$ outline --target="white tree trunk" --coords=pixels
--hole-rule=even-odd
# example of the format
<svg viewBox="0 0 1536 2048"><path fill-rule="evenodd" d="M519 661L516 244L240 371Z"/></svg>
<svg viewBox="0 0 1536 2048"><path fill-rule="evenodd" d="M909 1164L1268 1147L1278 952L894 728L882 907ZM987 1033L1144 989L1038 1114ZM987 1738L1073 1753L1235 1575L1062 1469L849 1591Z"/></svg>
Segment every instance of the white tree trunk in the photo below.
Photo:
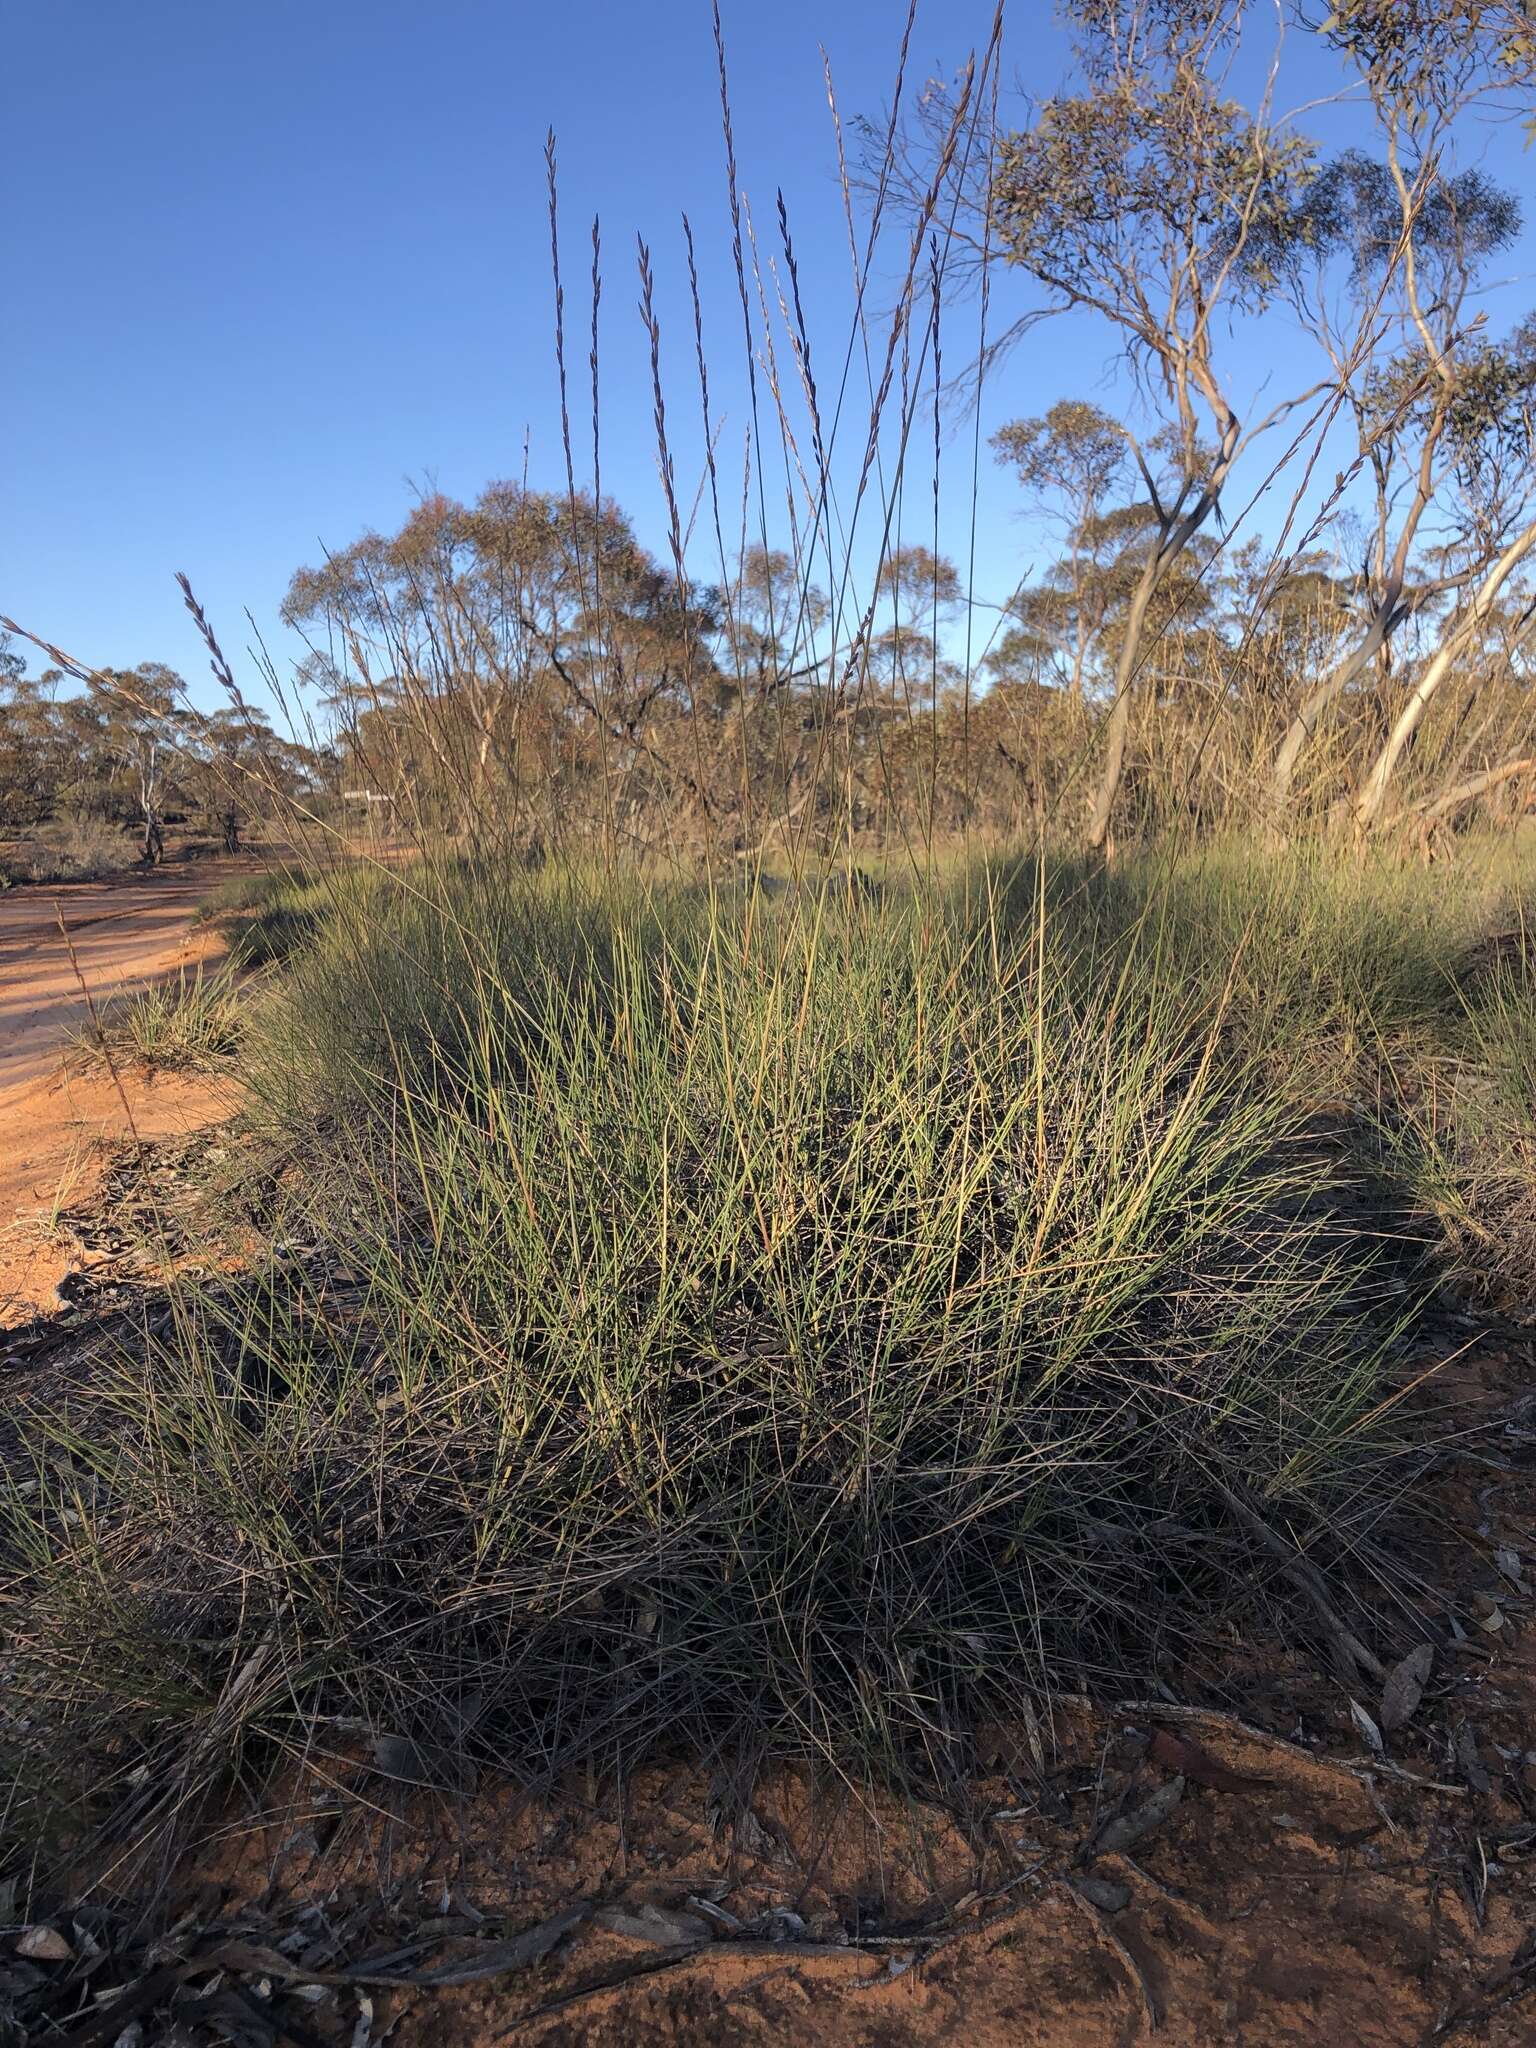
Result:
<svg viewBox="0 0 1536 2048"><path fill-rule="evenodd" d="M1114 698L1106 728L1106 754L1085 837L1088 849L1098 852L1104 845L1123 772L1129 724L1131 691L1136 678L1144 626L1151 601L1171 556L1165 554L1165 543L1160 543L1148 558L1128 609L1124 638L1114 677Z"/></svg>
<svg viewBox="0 0 1536 2048"><path fill-rule="evenodd" d="M1465 612L1453 623L1418 680L1355 797L1352 811L1356 833L1366 834L1375 826L1399 759L1412 740L1430 704L1451 671L1458 656L1475 637L1495 605L1504 586L1536 544L1536 519L1515 536L1489 570Z"/></svg>
<svg viewBox="0 0 1536 2048"><path fill-rule="evenodd" d="M1386 644L1391 631L1390 614L1384 611L1377 616L1360 642L1329 673L1322 683L1308 695L1294 716L1272 764L1266 802L1267 817L1272 830L1281 833L1295 773L1302 752L1312 738L1323 712L1345 692Z"/></svg>

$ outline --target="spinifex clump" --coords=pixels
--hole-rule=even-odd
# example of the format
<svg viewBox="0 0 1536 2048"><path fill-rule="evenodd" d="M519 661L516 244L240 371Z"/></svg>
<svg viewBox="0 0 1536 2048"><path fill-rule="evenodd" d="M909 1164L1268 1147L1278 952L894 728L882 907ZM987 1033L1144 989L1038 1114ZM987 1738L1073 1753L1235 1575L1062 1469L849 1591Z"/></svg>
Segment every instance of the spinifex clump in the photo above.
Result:
<svg viewBox="0 0 1536 2048"><path fill-rule="evenodd" d="M856 894L841 881L763 896L508 877L458 862L356 893L256 1022L252 1066L296 1144L299 1189L271 1267L185 1293L174 1325L115 1389L116 1424L74 1449L100 1482L36 1550L22 1663L36 1711L91 1749L105 1733L211 1771L254 1741L285 1750L336 1719L460 1748L520 1772L690 1739L932 1779L961 1766L975 1719L1040 1692L1197 1659L1263 1581L1264 1527L1332 1554L1366 1531L1383 1497L1371 1480L1388 1298L1334 1218L1328 1171L1266 1046L1242 1029L1240 967L1178 969L1176 924L1079 875ZM89 1661L60 1658L65 1634L97 1645ZM236 1713L219 1704L254 1656Z"/></svg>

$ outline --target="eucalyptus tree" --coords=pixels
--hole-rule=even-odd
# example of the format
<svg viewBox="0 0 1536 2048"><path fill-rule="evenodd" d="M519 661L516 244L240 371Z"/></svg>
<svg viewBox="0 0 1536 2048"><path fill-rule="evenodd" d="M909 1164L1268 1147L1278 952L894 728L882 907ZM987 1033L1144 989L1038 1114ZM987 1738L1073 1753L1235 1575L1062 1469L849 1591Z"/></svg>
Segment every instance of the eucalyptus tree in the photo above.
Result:
<svg viewBox="0 0 1536 2048"><path fill-rule="evenodd" d="M1224 83L1248 11L1244 0L1069 0L1064 9L1078 64L1077 88L1040 103L1027 127L999 135L990 182L991 225L1002 260L1033 279L1056 307L1096 316L1111 328L1160 424L1171 462L1161 472L1134 434L1126 439L1151 514L1151 534L1119 639L1101 769L1086 828L1091 848L1106 842L1124 769L1132 696L1145 659L1147 629L1158 592L1218 512L1234 466L1248 445L1311 392L1289 394L1260 420L1246 423L1222 346L1233 316L1261 311L1279 290L1278 272L1252 252L1276 247L1294 224L1315 168L1314 146L1273 113L1274 68L1256 109L1248 111L1227 94Z"/></svg>
<svg viewBox="0 0 1536 2048"><path fill-rule="evenodd" d="M802 567L788 551L755 543L743 550L733 576L720 588L718 610L722 641L721 667L731 669L735 686L745 698L760 701L822 667L817 655L818 637L827 620L829 606L824 592L805 577Z"/></svg>
<svg viewBox="0 0 1536 2048"><path fill-rule="evenodd" d="M1129 632L1138 632L1142 650L1137 687L1165 671L1163 640L1181 639L1207 619L1216 602L1211 577L1217 544L1207 535L1193 536L1176 562L1165 568L1150 599L1138 606L1149 561L1161 538L1157 513L1142 499L1092 514L1071 531L1069 550L1037 580L1016 590L1006 607L1011 626L1001 637L992 666L1003 672L1056 673L1072 700L1117 675Z"/></svg>
<svg viewBox="0 0 1536 2048"><path fill-rule="evenodd" d="M187 730L186 686L181 677L163 663L145 662L130 670L107 668L88 672L89 695L98 714L98 744L127 780L140 821L142 859L154 866L164 857L164 815L168 792L175 786L178 765Z"/></svg>
<svg viewBox="0 0 1536 2048"><path fill-rule="evenodd" d="M373 746L390 736L410 759L412 783L430 782L450 817L475 829L510 800L559 804L558 773L598 779L610 804L637 801L637 777L696 786L684 749L658 746L657 725L692 710L691 692L715 670L703 640L713 620L708 593L692 592L685 606L674 581L638 543L628 519L610 502L497 482L468 506L438 495L424 500L394 535L368 534L293 578L283 607L284 620L308 635L332 694L359 734L365 709Z"/></svg>
<svg viewBox="0 0 1536 2048"><path fill-rule="evenodd" d="M26 662L17 650L10 634L0 630L0 826L26 828L46 817L55 804L65 771L67 755L67 736L50 686L26 675Z"/></svg>
<svg viewBox="0 0 1536 2048"><path fill-rule="evenodd" d="M1062 399L1040 417L1009 421L991 437L998 461L1012 467L1021 485L1043 503L1044 515L1061 535L1063 555L1039 585L1019 589L1008 608L1015 623L997 650L1005 663L1015 665L1031 652L1051 660L1071 698L1082 700L1089 659L1105 619L1104 547L1113 538L1102 514L1124 485L1131 453L1124 427L1110 415L1086 401Z"/></svg>
<svg viewBox="0 0 1536 2048"><path fill-rule="evenodd" d="M1465 590L1430 656L1414 678L1375 757L1354 794L1351 811L1357 833L1370 832L1379 821L1393 776L1439 691L1473 651L1495 617L1504 594L1536 549L1536 336L1536 322L1528 322L1505 346L1481 351L1474 376L1459 379L1456 397L1457 430L1464 443L1464 462L1474 478L1463 485L1476 537L1456 584ZM1536 598L1523 605L1517 631L1522 633L1536 609Z"/></svg>
<svg viewBox="0 0 1536 2048"><path fill-rule="evenodd" d="M1490 261L1513 242L1521 224L1518 201L1475 168L1457 173L1446 165L1447 136L1439 135L1434 153L1405 170L1402 139L1388 118L1389 163L1350 150L1315 179L1275 259L1298 317L1328 360L1355 445L1341 474L1363 478L1362 543L1346 574L1357 616L1357 633L1299 702L1274 755L1267 794L1271 823L1282 828L1300 758L1326 712L1372 669L1388 670L1399 631L1477 583L1507 542L1511 518L1518 518L1533 356L1527 329L1494 343L1476 301Z"/></svg>
<svg viewBox="0 0 1536 2048"><path fill-rule="evenodd" d="M1326 36L1357 71L1372 106L1383 150L1388 201L1367 200L1396 242L1395 278L1401 334L1399 353L1374 375L1376 409L1418 441L1418 466L1408 508L1442 475L1453 485L1456 513L1436 552L1454 567L1442 588L1454 597L1450 620L1392 716L1386 737L1355 791L1349 810L1358 834L1378 824L1393 777L1432 703L1536 547L1536 324L1528 321L1500 344L1490 340L1471 299L1482 263L1510 239L1519 218L1517 205L1475 170L1455 172L1455 152L1470 115L1498 116L1513 103L1529 112L1536 83L1536 28L1525 0L1339 0L1325 27Z"/></svg>
<svg viewBox="0 0 1536 2048"><path fill-rule="evenodd" d="M961 578L951 560L918 543L904 543L890 548L877 571L877 586L882 602L875 615L888 621L870 638L868 659L871 671L908 710L932 707L949 672L939 649L939 632L944 620L962 600Z"/></svg>

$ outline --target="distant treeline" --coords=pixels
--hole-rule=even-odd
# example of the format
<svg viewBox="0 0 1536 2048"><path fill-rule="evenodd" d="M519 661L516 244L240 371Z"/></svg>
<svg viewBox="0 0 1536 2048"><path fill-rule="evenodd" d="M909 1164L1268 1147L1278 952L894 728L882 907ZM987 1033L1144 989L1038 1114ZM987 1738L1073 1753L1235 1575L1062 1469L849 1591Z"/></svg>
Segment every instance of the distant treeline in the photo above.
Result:
<svg viewBox="0 0 1536 2048"><path fill-rule="evenodd" d="M851 331L817 334L782 205L773 250L739 188L725 92L730 211L722 251L740 293L754 410L735 474L711 393L692 229L696 380L663 339L650 249L640 248L640 329L651 367L664 548L652 553L599 485L602 238L592 244L591 427L579 420L553 137L549 189L564 478L490 485L472 504L427 494L395 534L369 533L294 577L283 614L309 650L295 684L316 728L285 742L253 717L209 636L228 709L197 719L164 671L72 672L86 694L63 699L13 676L0 720L0 811L20 820L66 802L155 809L154 773L196 792L208 778L290 798L299 789L453 837L504 835L531 852L589 844L749 853L776 840L818 847L1046 830L1102 846L1171 829L1439 833L1481 809L1522 810L1533 781L1531 635L1536 616L1536 318L1490 320L1485 302L1521 231L1520 203L1482 168L1489 123L1536 109L1536 29L1524 0L1340 0L1322 22L1297 18L1265 69L1254 58L1274 19L1245 0L1062 0L1077 65L1070 85L1009 115L995 39L953 82L899 95L885 119L836 128L857 307ZM1072 393L990 434L1049 550L1014 588L982 592L937 548L943 417L991 416L1036 322L1066 310L1126 366L1127 418ZM1351 97L1358 144L1330 158L1278 107L1296 51L1320 50ZM694 489L679 481L667 429L685 405L702 410L709 455ZM1252 370L1241 332L1261 335L1272 371L1260 399ZM856 363L869 409L848 401Z"/></svg>

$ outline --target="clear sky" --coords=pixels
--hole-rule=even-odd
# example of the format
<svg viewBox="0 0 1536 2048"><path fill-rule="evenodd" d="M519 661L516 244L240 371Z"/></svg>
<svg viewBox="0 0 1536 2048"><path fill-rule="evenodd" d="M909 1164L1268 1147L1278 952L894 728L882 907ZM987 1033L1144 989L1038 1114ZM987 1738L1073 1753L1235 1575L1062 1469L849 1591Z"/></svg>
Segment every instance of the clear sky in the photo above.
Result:
<svg viewBox="0 0 1536 2048"><path fill-rule="evenodd" d="M561 485L542 151L547 127L559 135L573 378L585 378L587 229L600 212L605 240L604 481L658 550L664 545L645 354L635 309L634 235L652 242L681 494L691 496L702 446L678 216L689 212L698 238L722 449L739 447L745 401L708 0L638 7L609 0L137 0L11 0L0 35L5 155L4 489L0 510L0 608L94 664L166 660L194 680L205 670L171 577L186 569L233 655L244 653L246 607L287 652L275 615L292 569L370 527L396 524L423 483L463 497L524 467L534 484ZM818 45L827 45L845 117L881 111L892 83L905 0L723 0L741 172L765 244L775 241L773 194L782 185L825 368L846 332L848 254ZM1037 328L984 397L982 431L1069 394L1118 402L1110 338L1078 321ZM1002 597L1042 543L1018 517L1017 493L983 453L976 586ZM1062 80L1066 52L1045 0L1012 0L1003 78L1044 94ZM988 33L990 0L948 0L920 11L913 73L950 72ZM971 424L952 418L946 429L944 544L963 561L968 548ZM1295 343L1278 316L1241 342L1252 389L1287 369ZM1304 38L1293 44L1291 98L1332 89L1337 77ZM1491 168L1527 188L1536 162L1507 130L1489 144ZM1368 140L1360 113L1344 107L1317 119L1328 141ZM974 315L954 308L946 354L956 368L974 341ZM1500 294L1497 326L1531 303L1522 281ZM1025 300L1004 280L999 309L1017 312ZM1532 269L1530 230L1508 273Z"/></svg>

